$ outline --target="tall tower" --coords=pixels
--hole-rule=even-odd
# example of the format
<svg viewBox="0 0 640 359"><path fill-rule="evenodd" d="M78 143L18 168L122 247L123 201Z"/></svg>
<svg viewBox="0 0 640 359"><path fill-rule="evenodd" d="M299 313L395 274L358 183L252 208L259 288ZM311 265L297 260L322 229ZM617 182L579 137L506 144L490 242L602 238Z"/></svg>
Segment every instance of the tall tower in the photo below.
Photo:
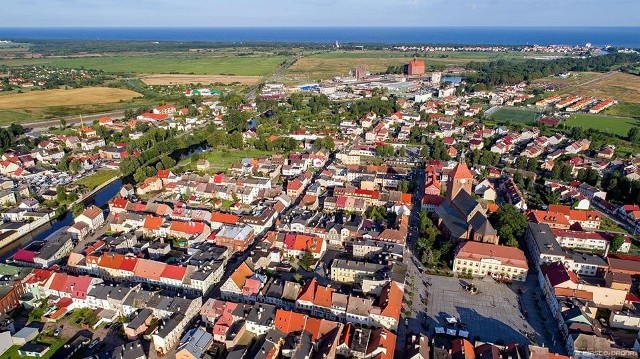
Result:
<svg viewBox="0 0 640 359"><path fill-rule="evenodd" d="M464 157L454 168L449 174L447 185L447 189L446 198L449 200L453 200L462 189L470 194L472 193L472 183L473 177L464 160Z"/></svg>

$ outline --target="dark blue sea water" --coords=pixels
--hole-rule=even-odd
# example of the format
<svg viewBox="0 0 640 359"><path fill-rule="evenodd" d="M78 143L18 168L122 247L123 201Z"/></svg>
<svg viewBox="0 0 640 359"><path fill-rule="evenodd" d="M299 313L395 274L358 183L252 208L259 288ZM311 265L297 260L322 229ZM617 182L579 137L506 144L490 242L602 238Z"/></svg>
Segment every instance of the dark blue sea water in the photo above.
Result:
<svg viewBox="0 0 640 359"><path fill-rule="evenodd" d="M574 45L591 43L595 46L614 45L612 46L640 48L640 27L234 27L148 28L0 28L0 39L62 39L107 40L176 41L252 42L274 42L341 43L369 44L373 43L390 44L490 44L515 45L537 44L542 45L555 44Z"/></svg>

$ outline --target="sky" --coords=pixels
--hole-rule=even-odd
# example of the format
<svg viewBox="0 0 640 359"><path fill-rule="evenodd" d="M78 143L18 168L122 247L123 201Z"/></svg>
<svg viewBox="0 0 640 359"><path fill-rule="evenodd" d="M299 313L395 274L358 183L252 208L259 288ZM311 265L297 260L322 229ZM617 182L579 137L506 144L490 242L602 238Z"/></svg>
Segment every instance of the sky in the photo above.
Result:
<svg viewBox="0 0 640 359"><path fill-rule="evenodd" d="M113 27L117 26L170 27L201 26L640 26L640 0L634 0L229 0L17 0L13 0L3 7L1 27Z"/></svg>

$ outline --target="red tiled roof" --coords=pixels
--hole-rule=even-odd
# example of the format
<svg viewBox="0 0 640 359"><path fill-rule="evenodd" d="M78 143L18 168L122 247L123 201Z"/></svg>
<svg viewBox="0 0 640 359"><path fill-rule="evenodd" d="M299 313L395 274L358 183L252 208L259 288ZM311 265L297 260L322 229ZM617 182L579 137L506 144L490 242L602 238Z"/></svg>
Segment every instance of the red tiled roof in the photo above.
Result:
<svg viewBox="0 0 640 359"><path fill-rule="evenodd" d="M398 321L400 314L400 310L401 310L404 292L400 287L395 281L392 281L382 289L379 300L380 306L382 310L381 314L387 317L394 318Z"/></svg>
<svg viewBox="0 0 640 359"><path fill-rule="evenodd" d="M173 265L166 265L161 275L161 277L177 280L183 280L184 277L186 273L186 267L177 266Z"/></svg>
<svg viewBox="0 0 640 359"><path fill-rule="evenodd" d="M34 258L37 253L32 251L29 251L24 249L20 249L14 254L13 258L14 260L28 263L32 263L34 262Z"/></svg>
<svg viewBox="0 0 640 359"><path fill-rule="evenodd" d="M122 254L112 253L104 253L101 257L100 259L99 266L104 268L115 269L120 269L124 257Z"/></svg>
<svg viewBox="0 0 640 359"><path fill-rule="evenodd" d="M540 269L544 275L546 275L549 279L550 283L553 287L571 280L574 284L578 284L579 282L578 276L573 272L567 269L562 263L558 262L554 262L550 263L544 263L540 265Z"/></svg>
<svg viewBox="0 0 640 359"><path fill-rule="evenodd" d="M449 178L450 177L454 179L472 179L473 177L469 169L466 164L467 163L461 162L459 162L449 174Z"/></svg>
<svg viewBox="0 0 640 359"><path fill-rule="evenodd" d="M466 241L459 246L456 256L456 259L464 259L479 260L485 258L493 258L501 261L502 265L507 265L521 268L528 269L528 266L524 252L517 248L512 247L479 242L471 241Z"/></svg>
<svg viewBox="0 0 640 359"><path fill-rule="evenodd" d="M133 272L135 268L138 261L138 258L129 256L125 256L122 261L121 264L120 269L123 270Z"/></svg>
<svg viewBox="0 0 640 359"><path fill-rule="evenodd" d="M226 224L236 224L240 218L239 216L233 214L229 214L220 212L213 212L211 215L211 222L214 222Z"/></svg>
<svg viewBox="0 0 640 359"><path fill-rule="evenodd" d="M146 216L144 221L143 228L153 230L159 230L163 222L163 218L161 217L148 216L150 215Z"/></svg>
<svg viewBox="0 0 640 359"><path fill-rule="evenodd" d="M316 288L318 287L318 284L315 278L312 278L302 289L299 296L298 296L297 300L302 301L313 302L315 297Z"/></svg>
<svg viewBox="0 0 640 359"><path fill-rule="evenodd" d="M301 331L304 329L307 317L306 315L289 311L278 309L276 313L275 320L275 327L283 333L288 334L294 332Z"/></svg>
<svg viewBox="0 0 640 359"><path fill-rule="evenodd" d="M204 223L200 222L186 222L172 221L170 229L172 231L180 232L192 235L196 234L200 234L204 232Z"/></svg>

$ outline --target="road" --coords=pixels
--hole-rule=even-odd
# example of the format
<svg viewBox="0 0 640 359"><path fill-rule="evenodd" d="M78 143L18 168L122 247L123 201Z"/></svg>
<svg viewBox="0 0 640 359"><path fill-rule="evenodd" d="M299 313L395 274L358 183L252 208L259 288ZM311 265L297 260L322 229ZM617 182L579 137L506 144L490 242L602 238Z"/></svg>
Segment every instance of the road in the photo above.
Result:
<svg viewBox="0 0 640 359"><path fill-rule="evenodd" d="M79 124L81 120L80 116L76 115L77 116L70 116L33 122L24 122L19 124L26 128L31 128L37 130L47 129L51 127L60 127L60 120L65 120L68 125L72 125ZM113 111L86 115L82 115L82 122L90 125L93 121L105 116L111 117L115 119L124 117L124 111L121 110L117 111ZM1 127L8 127L8 125L5 125Z"/></svg>
<svg viewBox="0 0 640 359"><path fill-rule="evenodd" d="M280 81L284 74L285 70L297 62L303 55L297 55L293 57L286 60L283 64L279 65L274 72L270 75L265 76L260 82L256 84L249 88L247 93L246 98L250 100L254 100L257 92L260 86L270 81Z"/></svg>
<svg viewBox="0 0 640 359"><path fill-rule="evenodd" d="M250 253L254 251L257 246L263 239L265 234L269 231L275 229L275 223L272 227L256 237L250 247L235 259L228 262L223 276L219 283L216 284L205 298L203 298L203 302L210 298L220 299L220 288L226 281L229 277L240 265L243 262L248 258ZM305 189L316 181L320 174L332 164L334 160L334 151L329 156L329 158L323 167L313 175L311 180ZM290 211L298 206L303 196L301 195L287 208L277 217L282 218L288 215Z"/></svg>

